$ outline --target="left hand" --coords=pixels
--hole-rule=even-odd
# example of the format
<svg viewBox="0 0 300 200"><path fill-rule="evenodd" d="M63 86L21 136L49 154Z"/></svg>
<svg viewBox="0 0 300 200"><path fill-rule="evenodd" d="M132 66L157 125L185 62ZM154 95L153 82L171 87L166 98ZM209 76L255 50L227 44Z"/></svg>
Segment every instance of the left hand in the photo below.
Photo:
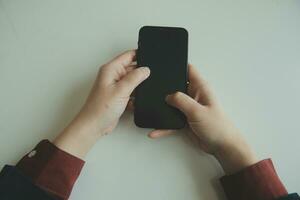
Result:
<svg viewBox="0 0 300 200"><path fill-rule="evenodd" d="M120 117L124 111L129 101L131 94L136 87L150 75L150 71L148 67L137 67L134 63L136 55L136 50L129 50L113 59L109 62L103 65L100 69L97 78L91 91L84 105L79 113L66 129L55 139L54 144L64 150L79 157L84 157L84 156L92 145L96 142L98 138L112 131L116 126Z"/></svg>

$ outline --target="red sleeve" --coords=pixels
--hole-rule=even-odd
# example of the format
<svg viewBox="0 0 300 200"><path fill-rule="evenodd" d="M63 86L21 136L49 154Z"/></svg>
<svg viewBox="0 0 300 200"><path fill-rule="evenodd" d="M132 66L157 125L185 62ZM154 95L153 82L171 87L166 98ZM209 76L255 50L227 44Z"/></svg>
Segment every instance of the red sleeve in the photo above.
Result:
<svg viewBox="0 0 300 200"><path fill-rule="evenodd" d="M43 140L29 153L27 154L20 160L16 166L21 172L28 177L38 186L50 194L58 199L63 200L67 200L72 190L74 184L79 175L84 164L84 161L68 153L61 150L47 140Z"/></svg>
<svg viewBox="0 0 300 200"><path fill-rule="evenodd" d="M236 173L236 174L225 176L221 178L221 183L223 187L227 197L230 200L268 200L275 199L282 196L287 195L287 192L284 186L280 180L275 170L271 159L266 159L246 168L241 171Z"/></svg>

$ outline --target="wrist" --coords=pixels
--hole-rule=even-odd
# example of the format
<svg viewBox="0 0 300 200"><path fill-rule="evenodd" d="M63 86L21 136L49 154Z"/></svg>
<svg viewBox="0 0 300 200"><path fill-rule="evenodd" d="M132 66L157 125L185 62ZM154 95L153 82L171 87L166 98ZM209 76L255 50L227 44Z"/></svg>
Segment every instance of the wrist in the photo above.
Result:
<svg viewBox="0 0 300 200"><path fill-rule="evenodd" d="M222 144L218 150L214 155L222 167L225 173L229 175L237 172L241 170L258 162L258 160L255 154L250 147L244 140L243 138L239 137L240 138L235 138L234 142L229 142Z"/></svg>
<svg viewBox="0 0 300 200"><path fill-rule="evenodd" d="M101 136L102 135L99 131L99 129L97 125L96 126L96 122L91 119L86 118L82 117L79 113L75 118L55 139L53 143L59 148L73 155L82 159L83 159L97 141Z"/></svg>

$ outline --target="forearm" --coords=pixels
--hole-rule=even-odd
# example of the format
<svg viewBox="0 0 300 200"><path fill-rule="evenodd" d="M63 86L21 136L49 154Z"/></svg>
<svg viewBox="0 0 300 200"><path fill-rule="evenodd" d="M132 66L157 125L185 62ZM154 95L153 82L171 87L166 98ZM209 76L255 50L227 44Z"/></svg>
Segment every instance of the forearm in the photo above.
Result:
<svg viewBox="0 0 300 200"><path fill-rule="evenodd" d="M57 147L79 158L83 159L97 141L100 138L101 134L99 130L99 126L100 122L94 117L90 117L87 113L80 112L68 126L57 136L53 142Z"/></svg>

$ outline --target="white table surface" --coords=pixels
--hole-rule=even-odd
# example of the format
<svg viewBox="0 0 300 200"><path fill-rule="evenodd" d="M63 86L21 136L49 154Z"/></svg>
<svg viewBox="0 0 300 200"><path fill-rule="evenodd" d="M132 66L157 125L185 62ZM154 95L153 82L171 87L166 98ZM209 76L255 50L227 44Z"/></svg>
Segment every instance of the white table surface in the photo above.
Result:
<svg viewBox="0 0 300 200"><path fill-rule="evenodd" d="M188 1L160 0L126 0L122 1L108 0L103 1L89 0L84 1L58 0L49 1L29 0L0 0L0 165L13 164L43 138L53 139L58 132L70 121L85 100L100 65L115 55L127 49L136 48L138 29L144 25L184 26L189 32L189 61L199 69L209 82L229 115L241 130L260 158L272 157L278 173L289 191L300 191L300 167L299 152L300 128L299 124L300 102L300 0L211 1L195 0ZM114 133L100 140L87 157L85 166L71 196L73 200L126 199L137 200L170 199L174 200L225 199L217 179L224 174L214 159L197 150L182 132L177 135L159 140L151 140L146 137L148 130L135 127L131 115L127 114L121 121Z"/></svg>

